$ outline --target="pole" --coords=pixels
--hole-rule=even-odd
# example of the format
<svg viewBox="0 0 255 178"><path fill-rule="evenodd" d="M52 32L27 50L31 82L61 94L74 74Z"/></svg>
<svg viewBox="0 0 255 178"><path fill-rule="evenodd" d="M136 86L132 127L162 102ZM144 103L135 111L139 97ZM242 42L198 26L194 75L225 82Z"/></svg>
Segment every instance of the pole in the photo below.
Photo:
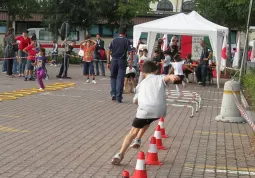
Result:
<svg viewBox="0 0 255 178"><path fill-rule="evenodd" d="M65 24L66 31L65 38L65 46L64 59L64 71L65 73L67 69L66 64L67 60L66 62L66 54L68 46L67 45L67 39L66 41L67 37L67 32L68 34L67 30L68 26L67 28L67 21Z"/></svg>
<svg viewBox="0 0 255 178"><path fill-rule="evenodd" d="M246 62L245 59L247 58L248 48L248 39L249 33L250 23L250 19L253 6L253 0L250 0L249 9L247 23L246 37L245 42L244 51L241 64L239 79L239 84L241 81L241 79L243 75L244 71L244 63Z"/></svg>

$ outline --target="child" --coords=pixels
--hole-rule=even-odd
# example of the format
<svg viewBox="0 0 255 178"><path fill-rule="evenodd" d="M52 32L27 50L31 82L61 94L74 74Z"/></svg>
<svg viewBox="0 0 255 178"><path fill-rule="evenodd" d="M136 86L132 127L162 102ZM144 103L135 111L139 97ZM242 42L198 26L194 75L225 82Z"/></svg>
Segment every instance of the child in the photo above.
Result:
<svg viewBox="0 0 255 178"><path fill-rule="evenodd" d="M165 58L166 59L162 60L164 64L164 73L166 76L169 72L171 58L169 52L168 51L164 51Z"/></svg>
<svg viewBox="0 0 255 178"><path fill-rule="evenodd" d="M132 124L132 128L125 138L122 145L120 152L115 155L112 160L111 163L115 165L119 165L123 158L127 149L131 143L133 139L137 138L141 139L146 130L148 129L150 124L166 114L166 97L165 92L166 84L172 81L178 80L178 76L170 75L164 76L156 75L158 68L154 62L150 61L146 61L143 66L143 70L145 78L136 88L136 94L133 101L138 105L136 116Z"/></svg>
<svg viewBox="0 0 255 178"><path fill-rule="evenodd" d="M194 70L192 68L192 64L193 62L191 58L192 56L189 52L189 55L188 53L184 62L185 65L183 67L183 72L185 76L187 83L189 83L188 76L189 74L194 73Z"/></svg>
<svg viewBox="0 0 255 178"><path fill-rule="evenodd" d="M148 57L148 50L147 49L143 49L143 56L139 59L140 73L138 83L139 83L144 79L143 74L143 66L144 62L145 62L151 59Z"/></svg>
<svg viewBox="0 0 255 178"><path fill-rule="evenodd" d="M175 85L176 83L176 88L177 92L180 92L180 88L179 85L182 84L183 84L183 87L185 87L185 82L182 80L184 79L183 66L185 61L182 60L179 54L176 54L174 57L174 61L176 62L171 62L172 67L171 70L174 70L174 75L176 75L181 79L179 80L174 82Z"/></svg>
<svg viewBox="0 0 255 178"><path fill-rule="evenodd" d="M83 49L84 50L83 63L84 61L83 74L88 77L87 78L86 83L90 83L89 74L92 75L92 83L96 84L97 82L95 80L95 75L93 63L94 56L94 52L97 44L97 42L89 38L91 37L89 36L86 37L87 40L81 42L80 45L81 49ZM85 42L85 45L82 44Z"/></svg>
<svg viewBox="0 0 255 178"><path fill-rule="evenodd" d="M36 66L37 77L39 85L40 85L40 89L39 90L43 91L45 87L42 80L44 79L42 78L45 78L46 73L46 69L45 64L46 66L47 58L45 56L45 50L44 48L40 48L39 55L36 59L34 65L35 66Z"/></svg>
<svg viewBox="0 0 255 178"><path fill-rule="evenodd" d="M126 70L126 72L124 84L124 90L125 92L126 88L129 78L131 81L133 90L131 91L135 93L136 84L135 81L136 74L136 70L133 66L131 70L130 67L127 67Z"/></svg>
<svg viewBox="0 0 255 178"><path fill-rule="evenodd" d="M31 44L25 48L24 47L23 52L27 54L28 55L27 60L27 67L26 65L27 70L25 72L25 77L24 81L31 80L29 81L35 80L32 77L33 67L34 69L33 64L35 60L36 52L36 42L34 38L31 38Z"/></svg>

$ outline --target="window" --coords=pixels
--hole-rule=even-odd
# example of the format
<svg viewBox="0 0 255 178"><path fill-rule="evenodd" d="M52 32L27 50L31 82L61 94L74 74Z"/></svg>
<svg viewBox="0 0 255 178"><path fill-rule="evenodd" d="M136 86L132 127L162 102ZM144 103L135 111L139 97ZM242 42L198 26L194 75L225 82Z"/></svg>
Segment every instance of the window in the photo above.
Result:
<svg viewBox="0 0 255 178"><path fill-rule="evenodd" d="M102 36L105 37L112 37L113 35L113 33L111 29L107 28L107 26L105 25L103 25L101 26L102 30Z"/></svg>
<svg viewBox="0 0 255 178"><path fill-rule="evenodd" d="M77 31L74 31L70 32L70 36L66 39L69 41L79 41L79 32Z"/></svg>
<svg viewBox="0 0 255 178"><path fill-rule="evenodd" d="M46 41L52 41L53 39L51 32L44 30L40 30L39 33L39 40Z"/></svg>
<svg viewBox="0 0 255 178"><path fill-rule="evenodd" d="M5 34L6 32L6 26L0 26L0 32L1 34Z"/></svg>
<svg viewBox="0 0 255 178"><path fill-rule="evenodd" d="M190 1L183 2L182 9L183 12L191 12L194 8L194 2L192 0L188 0Z"/></svg>
<svg viewBox="0 0 255 178"><path fill-rule="evenodd" d="M92 26L88 31L91 36L97 36L95 35L99 33L99 26L97 25L92 25Z"/></svg>
<svg viewBox="0 0 255 178"><path fill-rule="evenodd" d="M162 0L158 3L157 8L157 10L160 11L173 11L173 7L172 3L168 0Z"/></svg>

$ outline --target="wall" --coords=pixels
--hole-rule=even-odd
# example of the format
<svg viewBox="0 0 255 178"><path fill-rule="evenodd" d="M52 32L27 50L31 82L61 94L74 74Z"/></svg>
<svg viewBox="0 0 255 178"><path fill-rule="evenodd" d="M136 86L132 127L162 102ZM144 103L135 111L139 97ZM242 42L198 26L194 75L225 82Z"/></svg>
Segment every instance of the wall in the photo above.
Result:
<svg viewBox="0 0 255 178"><path fill-rule="evenodd" d="M182 6L182 2L183 0L171 0L170 1L173 5L173 12L181 12ZM151 3L150 6L151 7L153 11L157 11L157 6L158 2L154 3ZM183 1L188 1L190 0L185 0Z"/></svg>

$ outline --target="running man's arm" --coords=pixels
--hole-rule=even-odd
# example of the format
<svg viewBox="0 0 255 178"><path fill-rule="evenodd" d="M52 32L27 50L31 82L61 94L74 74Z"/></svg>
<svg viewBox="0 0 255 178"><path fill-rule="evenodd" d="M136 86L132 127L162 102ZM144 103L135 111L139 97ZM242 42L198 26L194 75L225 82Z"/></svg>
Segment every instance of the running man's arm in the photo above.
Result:
<svg viewBox="0 0 255 178"><path fill-rule="evenodd" d="M180 80L180 78L178 76L174 75L167 75L164 77L164 81L167 83L168 83Z"/></svg>

